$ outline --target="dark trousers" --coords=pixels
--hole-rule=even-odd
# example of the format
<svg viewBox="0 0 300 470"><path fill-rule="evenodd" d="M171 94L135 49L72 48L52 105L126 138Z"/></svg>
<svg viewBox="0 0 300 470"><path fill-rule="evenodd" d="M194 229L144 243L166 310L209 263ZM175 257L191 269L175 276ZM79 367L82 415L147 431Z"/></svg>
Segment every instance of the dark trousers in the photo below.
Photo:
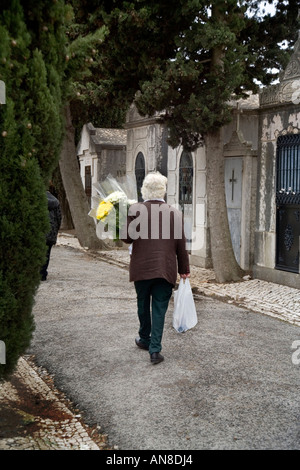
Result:
<svg viewBox="0 0 300 470"><path fill-rule="evenodd" d="M46 261L42 268L41 267L40 275L41 273L41 278L44 282L46 280L48 273L48 271L47 271L50 259L50 255L51 251L53 245L51 244L52 245L47 245Z"/></svg>
<svg viewBox="0 0 300 470"><path fill-rule="evenodd" d="M161 344L164 326L166 312L168 308L169 301L172 294L173 285L164 279L161 278L137 281L134 283L137 295L137 299L138 315L140 324L139 333L141 341L149 347L149 353L160 352L162 348Z"/></svg>

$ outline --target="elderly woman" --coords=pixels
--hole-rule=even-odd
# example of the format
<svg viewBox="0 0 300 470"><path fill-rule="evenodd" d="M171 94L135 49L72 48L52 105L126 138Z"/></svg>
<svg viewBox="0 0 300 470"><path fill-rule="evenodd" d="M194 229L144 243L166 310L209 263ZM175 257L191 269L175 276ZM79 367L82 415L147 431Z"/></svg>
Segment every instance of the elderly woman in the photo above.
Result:
<svg viewBox="0 0 300 470"><path fill-rule="evenodd" d="M130 208L127 220L127 226L123 228L121 236L124 242L132 243L132 251L130 265L130 281L134 282L137 295L138 316L140 325L139 336L135 341L139 348L149 351L151 363L157 364L165 359L160 353L166 312L168 308L169 301L177 278L177 273L184 278L189 277L189 258L186 249L186 241L184 233L182 212L168 205L164 200L166 192L167 178L159 173L149 173L145 178L141 190L144 202L133 204Z"/></svg>

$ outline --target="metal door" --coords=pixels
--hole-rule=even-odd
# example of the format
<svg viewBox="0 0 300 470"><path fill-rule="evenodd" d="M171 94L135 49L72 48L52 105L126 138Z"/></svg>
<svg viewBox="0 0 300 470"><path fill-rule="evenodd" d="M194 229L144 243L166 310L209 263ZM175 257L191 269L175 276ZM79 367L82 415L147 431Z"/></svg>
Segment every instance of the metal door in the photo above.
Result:
<svg viewBox="0 0 300 470"><path fill-rule="evenodd" d="M300 226L300 134L288 134L290 135L279 136L277 142L277 176L276 199L276 261L276 268L282 270L299 273L299 248Z"/></svg>
<svg viewBox="0 0 300 470"><path fill-rule="evenodd" d="M138 201L140 202L142 201L141 190L142 185L145 177L145 161L144 156L142 152L139 152L137 155L135 165L135 174L136 178L137 190Z"/></svg>
<svg viewBox="0 0 300 470"><path fill-rule="evenodd" d="M91 205L92 184L91 167L92 166L85 166L85 191L88 201L89 205Z"/></svg>
<svg viewBox="0 0 300 470"><path fill-rule="evenodd" d="M193 210L192 211L193 205L192 206L193 198L193 163L192 156L189 152L183 151L180 159L179 172L179 205L184 215L184 224L185 234L187 241L187 245L189 249L191 248L192 236Z"/></svg>

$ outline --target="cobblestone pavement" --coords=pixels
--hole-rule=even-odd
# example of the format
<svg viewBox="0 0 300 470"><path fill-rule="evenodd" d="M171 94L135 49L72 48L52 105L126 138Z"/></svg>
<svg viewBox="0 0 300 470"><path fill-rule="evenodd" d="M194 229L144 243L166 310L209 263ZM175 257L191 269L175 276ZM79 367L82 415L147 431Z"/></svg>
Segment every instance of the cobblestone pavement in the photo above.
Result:
<svg viewBox="0 0 300 470"><path fill-rule="evenodd" d="M0 450L109 450L107 443L107 436L98 428L91 429L87 427L74 407L54 386L51 378L46 371L36 367L33 360L29 357L25 356L19 359L18 366L10 381L0 384L0 415L2 423L0 425ZM200 295L212 296L227 302L236 304L256 312L272 316L300 327L300 290L255 279L246 279L238 283L216 284L213 271L191 266L191 283L195 296ZM127 249L115 249L110 251L91 252L91 255L99 257L110 263L125 267L129 265L129 254ZM60 234L58 243L82 250L76 238L68 234Z"/></svg>
<svg viewBox="0 0 300 470"><path fill-rule="evenodd" d="M0 385L0 415L1 419L0 430L0 450L99 450L107 448L106 441L107 436L100 434L99 429L90 429L82 422L81 415L77 414L71 403L54 387L51 377L47 372L37 367L29 356L20 357L16 370L10 380Z"/></svg>

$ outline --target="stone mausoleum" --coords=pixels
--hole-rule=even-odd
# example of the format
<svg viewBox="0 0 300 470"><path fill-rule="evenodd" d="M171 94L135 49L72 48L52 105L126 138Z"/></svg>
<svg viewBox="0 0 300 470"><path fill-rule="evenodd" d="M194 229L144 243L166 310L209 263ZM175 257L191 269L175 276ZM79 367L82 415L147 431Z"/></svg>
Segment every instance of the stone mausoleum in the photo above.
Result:
<svg viewBox="0 0 300 470"><path fill-rule="evenodd" d="M95 128L90 122L83 126L79 143L77 147L77 155L79 160L81 176L87 197L90 203L92 197L96 196L96 190L94 185L98 182L103 180L110 174L116 178L123 176L126 172L126 144L127 134L126 130L118 129Z"/></svg>
<svg viewBox="0 0 300 470"><path fill-rule="evenodd" d="M298 40L289 63L278 84L266 88L258 95L252 95L246 100L240 100L232 104L234 111L234 120L224 128L225 187L229 222L235 257L243 269L252 271L255 277L299 288L300 194L300 40ZM138 191L147 172L156 170L168 177L167 201L184 212L185 229L189 244L191 262L202 267L211 267L206 187L206 148L202 147L193 152L186 152L180 146L174 149L167 145L167 130L161 123L159 114L149 117L141 117L133 104L128 112L125 130L96 129L90 124L84 126L78 150L82 180L88 195L92 192L91 183L102 180L110 173L116 177L126 174L135 175Z"/></svg>

